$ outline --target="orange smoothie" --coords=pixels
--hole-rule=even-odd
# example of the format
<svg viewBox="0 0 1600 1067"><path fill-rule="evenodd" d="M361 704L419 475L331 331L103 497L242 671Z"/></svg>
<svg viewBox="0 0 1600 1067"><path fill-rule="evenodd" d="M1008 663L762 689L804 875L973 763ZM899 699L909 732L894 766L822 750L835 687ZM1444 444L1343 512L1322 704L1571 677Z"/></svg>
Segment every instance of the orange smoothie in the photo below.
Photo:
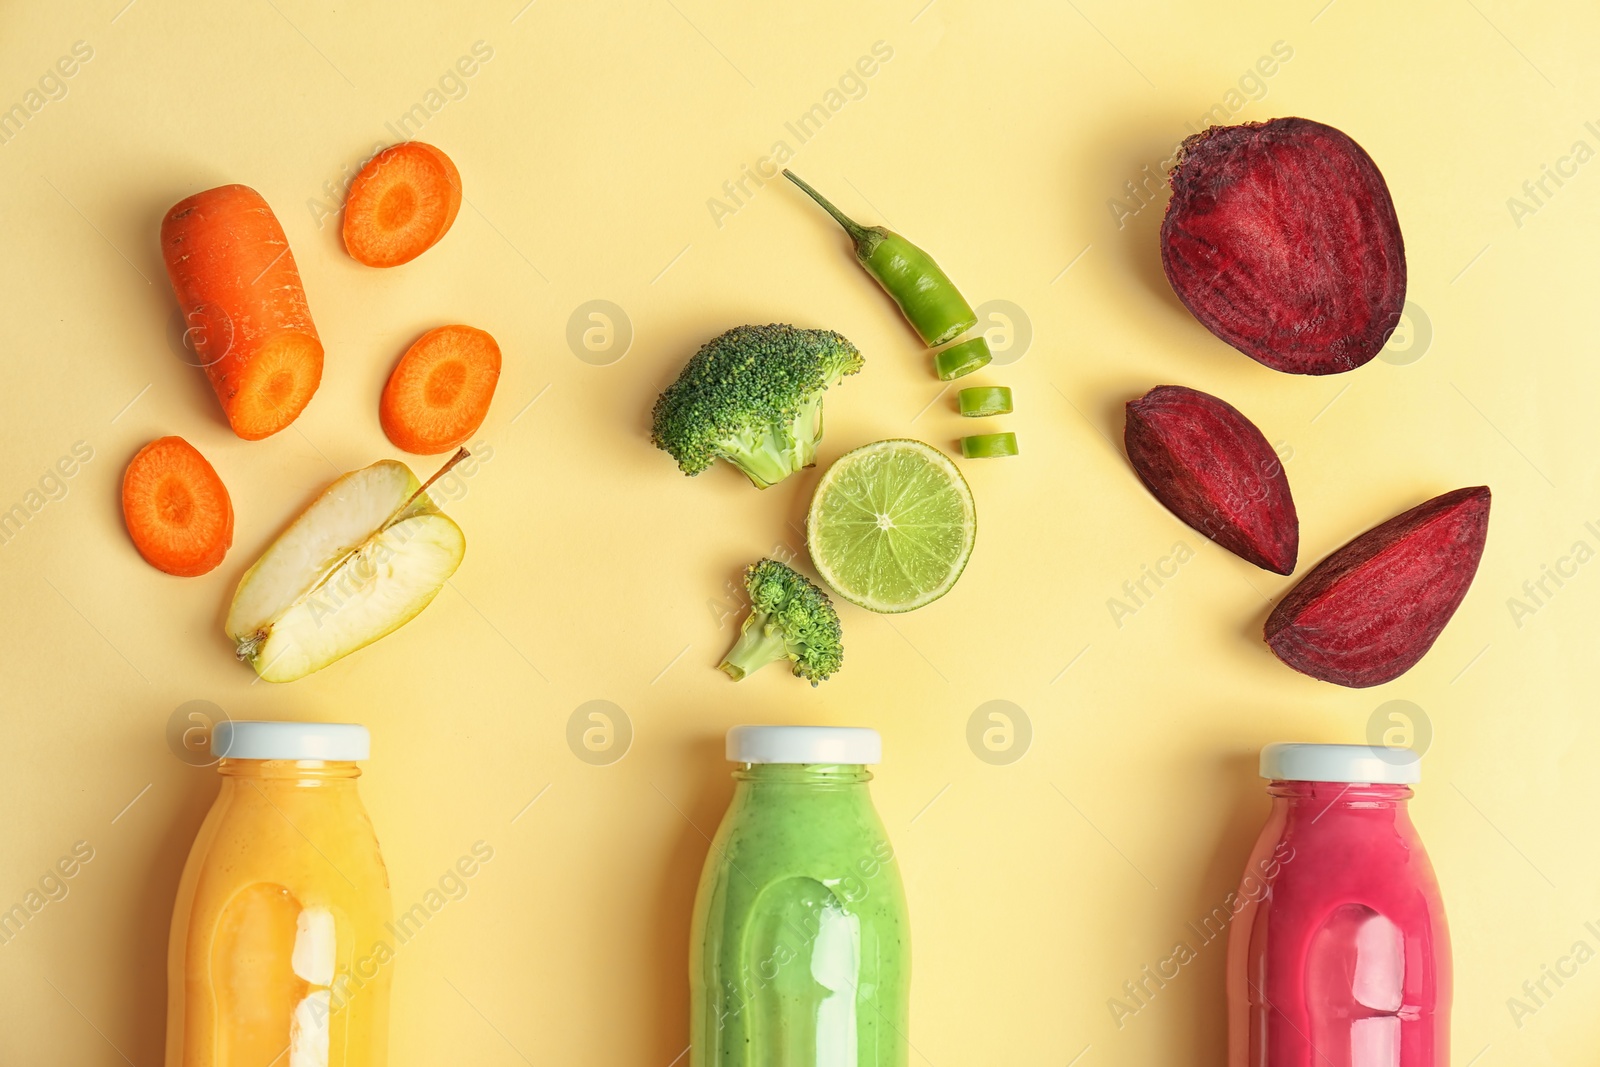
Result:
<svg viewBox="0 0 1600 1067"><path fill-rule="evenodd" d="M170 940L167 1067L381 1067L385 1064L391 959L384 928L391 916L388 879L371 823L357 792L358 760L367 758L367 731L351 724L220 723L212 742L223 786L198 834L180 883Z"/></svg>

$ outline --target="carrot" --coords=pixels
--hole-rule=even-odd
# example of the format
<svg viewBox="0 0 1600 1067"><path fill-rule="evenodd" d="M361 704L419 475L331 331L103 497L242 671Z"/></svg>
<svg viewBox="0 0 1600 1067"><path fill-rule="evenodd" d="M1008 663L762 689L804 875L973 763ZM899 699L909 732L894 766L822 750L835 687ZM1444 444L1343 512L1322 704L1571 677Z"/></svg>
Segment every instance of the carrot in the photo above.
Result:
<svg viewBox="0 0 1600 1067"><path fill-rule="evenodd" d="M343 239L351 256L367 266L390 267L411 261L439 241L453 224L461 203L460 173L447 155L438 149L422 142L405 142L383 150L370 159L350 185L344 212Z"/></svg>
<svg viewBox="0 0 1600 1067"><path fill-rule="evenodd" d="M380 403L380 423L391 442L404 451L416 454L438 454L457 448L478 429L487 414L501 369L501 352L495 340L486 332L466 325L448 325L428 331L411 346L396 366L384 388Z"/></svg>
<svg viewBox="0 0 1600 1067"><path fill-rule="evenodd" d="M233 540L233 512L227 490L209 462L183 438L169 435L145 445L131 460L123 478L122 505L126 526L138 552L154 567L169 574L188 577L202 575L220 564Z"/></svg>
<svg viewBox="0 0 1600 1067"><path fill-rule="evenodd" d="M236 435L248 440L262 439L288 426L305 407L320 384L324 351L308 309L299 273L282 228L262 197L247 186L230 184L183 199L167 213L160 231L166 267L194 348Z"/></svg>

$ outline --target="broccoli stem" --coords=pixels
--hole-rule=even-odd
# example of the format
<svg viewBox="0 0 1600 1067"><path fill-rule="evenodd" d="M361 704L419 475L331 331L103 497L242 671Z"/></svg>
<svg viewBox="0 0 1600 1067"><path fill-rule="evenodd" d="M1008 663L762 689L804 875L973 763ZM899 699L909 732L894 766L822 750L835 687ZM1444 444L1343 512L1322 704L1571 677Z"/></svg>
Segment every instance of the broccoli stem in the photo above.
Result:
<svg viewBox="0 0 1600 1067"><path fill-rule="evenodd" d="M818 392L801 404L791 425L790 433L795 443L794 450L797 460L796 469L814 466L816 459L817 446L823 435L823 392Z"/></svg>
<svg viewBox="0 0 1600 1067"><path fill-rule="evenodd" d="M726 458L746 474L757 488L765 489L803 468L814 466L818 439L821 435L823 393L819 392L801 404L792 422L781 434L777 427L768 427L758 440L740 442L726 454Z"/></svg>
<svg viewBox="0 0 1600 1067"><path fill-rule="evenodd" d="M786 658L787 648L781 628L768 625L769 616L765 612L753 611L745 624L737 641L724 658L718 668L735 681L741 680L747 675L775 661Z"/></svg>
<svg viewBox="0 0 1600 1067"><path fill-rule="evenodd" d="M800 467L791 451L782 447L769 434L765 440L754 447L726 456L732 463L745 473L757 488L764 489L781 481Z"/></svg>

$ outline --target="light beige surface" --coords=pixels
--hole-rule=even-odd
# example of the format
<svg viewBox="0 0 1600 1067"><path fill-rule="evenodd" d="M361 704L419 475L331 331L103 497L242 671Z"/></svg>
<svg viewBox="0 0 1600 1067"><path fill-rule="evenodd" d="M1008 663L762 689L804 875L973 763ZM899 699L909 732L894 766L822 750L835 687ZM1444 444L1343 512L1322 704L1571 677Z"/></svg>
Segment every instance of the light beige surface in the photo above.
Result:
<svg viewBox="0 0 1600 1067"><path fill-rule="evenodd" d="M904 3L788 7L652 0L613 5L342 4L106 2L10 6L0 22L0 104L43 102L0 149L5 228L0 507L21 501L78 441L94 454L0 551L0 675L5 681L0 904L19 902L81 840L94 856L0 953L0 1055L7 1063L158 1064L171 895L216 777L175 759L164 734L177 707L207 700L234 716L362 720L375 735L365 794L404 910L481 839L495 856L399 955L393 1063L670 1064L685 1046L687 916L700 863L730 790L720 734L741 720L873 724L886 736L876 797L903 860L915 925L916 1063L1219 1064L1223 1046L1220 941L1119 1028L1107 1004L1228 894L1266 810L1253 753L1270 739L1361 740L1384 701L1414 701L1434 733L1415 813L1444 886L1456 951L1455 1063L1578 1063L1599 1041L1600 964L1585 963L1517 1026L1506 1002L1583 942L1600 949L1592 664L1600 583L1593 319L1600 184L1600 78L1590 46L1600 25L1581 5L1258 3L1216 17L1193 5ZM842 330L868 354L868 369L830 398L824 461L873 438L915 434L949 449L961 429L912 334L853 264L829 221L785 185L707 206L784 140L809 180L932 250L973 299L1023 308L1032 346L987 378L1016 387L1020 460L963 463L981 512L977 550L962 583L937 606L890 620L845 607L847 667L816 692L774 667L736 686L712 669L734 625L716 610L739 566L777 546L793 547L815 471L758 494L728 468L684 480L645 437L651 399L701 341L731 324L778 319ZM1406 234L1413 313L1388 357L1340 378L1287 378L1223 346L1184 313L1161 278L1155 238L1163 203L1110 205L1207 112L1247 119L1304 114L1349 131L1384 169ZM1302 569L1376 521L1448 488L1488 482L1496 493L1488 549L1466 605L1417 669L1379 690L1347 691L1292 674L1258 640L1269 602L1290 585L1201 542L1137 486L1117 443L1123 401L1162 381L1221 393L1282 445L1302 516ZM393 454L376 421L377 394L394 360L423 329L455 320L489 329L507 356L478 467L445 506L468 533L467 560L434 606L384 642L288 688L253 683L220 634L231 586L279 528L335 474ZM230 181L260 189L286 226L328 354L322 389L294 427L262 443L234 439L200 373L182 363L155 233L164 210L184 195ZM332 216L339 184L406 113L459 164L468 202L447 239L408 267L378 273L344 255ZM171 579L141 562L122 529L116 495L123 464L149 438L181 433L212 459L234 496L237 541L225 564L200 580ZM591 699L623 707L635 736L623 760L594 767L568 749L568 717ZM968 717L991 699L1025 708L1034 736L1024 759L993 767L968 748ZM565 339L573 309L600 298L626 309L632 346L609 366L579 360ZM1182 544L1194 555L1120 626L1107 602ZM827 94L881 40L893 53L851 98ZM93 53L44 100L25 96L81 40ZM786 126L817 103L829 117L804 144ZM448 76L481 41L472 77Z"/></svg>

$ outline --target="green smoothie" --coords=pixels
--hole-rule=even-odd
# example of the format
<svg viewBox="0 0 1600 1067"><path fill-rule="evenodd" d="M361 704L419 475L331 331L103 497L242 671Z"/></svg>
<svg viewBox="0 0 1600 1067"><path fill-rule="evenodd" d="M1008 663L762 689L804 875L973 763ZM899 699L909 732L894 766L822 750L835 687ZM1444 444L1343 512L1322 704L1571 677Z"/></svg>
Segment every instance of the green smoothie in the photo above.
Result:
<svg viewBox="0 0 1600 1067"><path fill-rule="evenodd" d="M744 762L733 775L739 784L708 856L698 892L691 936L691 1067L903 1067L908 1063L909 931L902 883L892 850L867 790L871 775L861 763ZM840 728L741 727L765 733L755 740L762 756L840 752L859 757L859 748L816 746L817 734L841 734ZM733 733L729 736L730 759L740 756ZM771 731L802 731L787 738Z"/></svg>

